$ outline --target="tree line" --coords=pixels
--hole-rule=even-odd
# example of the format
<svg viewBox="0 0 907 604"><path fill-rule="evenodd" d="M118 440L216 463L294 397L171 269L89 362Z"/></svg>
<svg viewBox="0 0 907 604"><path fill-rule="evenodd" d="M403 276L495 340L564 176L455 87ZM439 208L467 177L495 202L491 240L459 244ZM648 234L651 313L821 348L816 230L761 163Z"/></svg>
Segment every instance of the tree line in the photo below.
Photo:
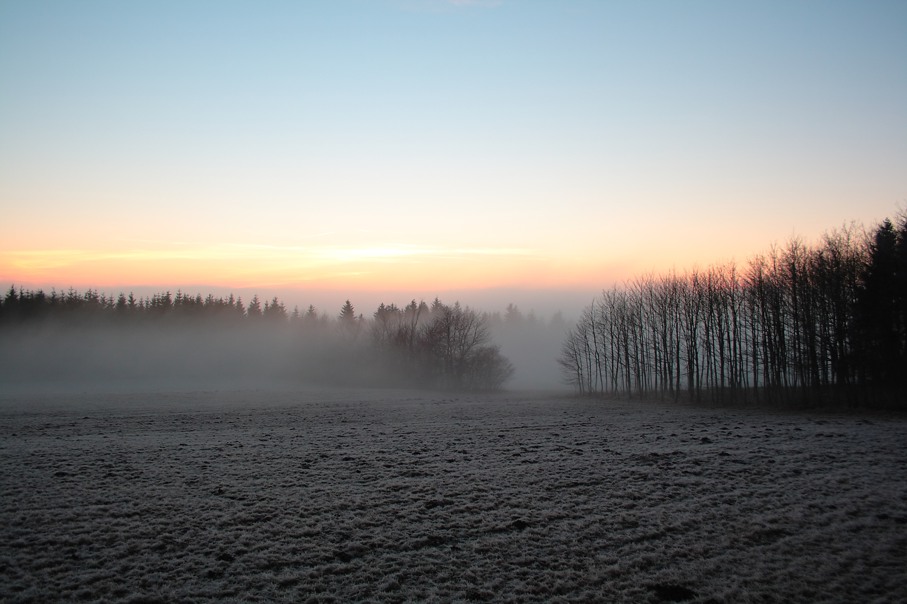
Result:
<svg viewBox="0 0 907 604"><path fill-rule="evenodd" d="M211 320L225 322L252 321L263 319L274 321L305 320L311 323L322 319L312 305L302 314L297 307L291 314L277 297L263 303L256 294L246 307L240 297L215 297L212 293L203 298L201 294L189 295L178 290L175 295L168 291L138 298L133 292L111 296L92 289L80 293L71 288L66 292L59 292L55 289L48 294L41 290L28 290L11 286L0 303L0 326L36 322L89 323L95 320L102 322L123 319L135 322L159 319L172 320Z"/></svg>
<svg viewBox="0 0 907 604"><path fill-rule="evenodd" d="M382 303L369 318L357 312L348 299L334 319L310 306L301 313L297 307L291 313L277 297L262 304L257 295L245 306L240 297L224 297L163 293L141 298L123 292L114 297L90 289L81 294L72 289L64 293L29 290L12 286L0 302L0 333L31 327L96 329L161 328L213 327L219 330L233 328L259 333L278 333L293 338L290 347L299 357L298 375L304 379L364 385L410 386L448 389L493 390L501 388L513 373L513 366L491 341L490 326L495 317L455 303L449 306L436 298L430 305L413 300L405 307ZM286 346L285 336L278 341Z"/></svg>
<svg viewBox="0 0 907 604"><path fill-rule="evenodd" d="M809 246L798 238L756 256L741 268L733 262L685 272L643 276L605 291L588 306L564 340L558 360L565 380L581 394L723 402L884 404L904 408L907 379L907 218L904 214L895 223L887 219L870 232L852 225L825 234L818 243Z"/></svg>

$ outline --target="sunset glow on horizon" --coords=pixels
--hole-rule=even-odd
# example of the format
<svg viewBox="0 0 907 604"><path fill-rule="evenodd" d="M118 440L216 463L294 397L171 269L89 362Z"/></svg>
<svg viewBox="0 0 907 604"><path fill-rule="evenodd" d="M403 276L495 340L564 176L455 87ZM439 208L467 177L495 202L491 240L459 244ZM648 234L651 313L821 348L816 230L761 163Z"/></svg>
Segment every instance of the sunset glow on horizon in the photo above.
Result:
<svg viewBox="0 0 907 604"><path fill-rule="evenodd" d="M462 287L487 287L501 284L499 271L517 268L532 252L519 249L450 249L409 246L352 248L331 247L309 248L230 244L206 248L183 245L167 247L106 250L62 249L14 251L8 254L10 266L1 267L7 272L25 274L40 282L72 283L74 274L78 276L77 284L100 286L133 283L193 282L203 275L212 284L242 288L306 286L320 288L350 287L354 290L379 288L386 285L403 286L414 279L423 284Z"/></svg>
<svg viewBox="0 0 907 604"><path fill-rule="evenodd" d="M639 3L424 0L109 3L85 2L2 3L0 15L0 282L42 288L95 288L114 293L140 287L260 290L263 298L292 291L369 292L516 290L593 292L643 273L684 270L732 260L739 263L795 236L810 240L852 221L869 226L907 206L907 4L900 2Z"/></svg>

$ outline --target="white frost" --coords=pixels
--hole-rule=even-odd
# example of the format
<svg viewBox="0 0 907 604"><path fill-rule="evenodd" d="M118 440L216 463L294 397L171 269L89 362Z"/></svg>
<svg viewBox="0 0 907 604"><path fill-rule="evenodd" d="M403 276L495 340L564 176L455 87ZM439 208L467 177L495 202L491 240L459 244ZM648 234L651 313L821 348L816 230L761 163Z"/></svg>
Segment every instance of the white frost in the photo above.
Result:
<svg viewBox="0 0 907 604"><path fill-rule="evenodd" d="M528 395L465 396L393 391L250 391L26 396L0 398L0 600L285 601L421 600L572 601L907 601L907 419L715 410L669 405L588 401Z"/></svg>

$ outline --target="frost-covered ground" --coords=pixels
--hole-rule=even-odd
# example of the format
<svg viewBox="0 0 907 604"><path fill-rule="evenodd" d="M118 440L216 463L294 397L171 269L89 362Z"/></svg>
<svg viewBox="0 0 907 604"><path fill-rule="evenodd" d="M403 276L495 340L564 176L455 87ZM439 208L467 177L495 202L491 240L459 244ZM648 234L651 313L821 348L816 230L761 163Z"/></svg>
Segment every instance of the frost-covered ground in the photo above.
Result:
<svg viewBox="0 0 907 604"><path fill-rule="evenodd" d="M622 402L597 402L530 395L469 396L379 391L245 391L0 397L0 601L112 600L139 601L521 601L907 602L907 422L904 418L733 411Z"/></svg>

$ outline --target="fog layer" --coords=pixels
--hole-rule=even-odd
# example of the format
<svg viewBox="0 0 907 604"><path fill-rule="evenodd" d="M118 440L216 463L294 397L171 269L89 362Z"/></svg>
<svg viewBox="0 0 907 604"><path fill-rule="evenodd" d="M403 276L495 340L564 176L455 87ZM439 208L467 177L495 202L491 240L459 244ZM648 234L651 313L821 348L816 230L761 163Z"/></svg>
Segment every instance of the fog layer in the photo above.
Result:
<svg viewBox="0 0 907 604"><path fill-rule="evenodd" d="M52 320L9 322L0 326L0 384L5 390L132 389L196 389L317 385L402 387L481 390L496 389L550 389L560 387L560 374L555 360L564 331L562 322L547 322L524 317L513 307L505 316L481 314L464 307L437 302L431 306L413 304L404 309L383 305L368 319L349 306L335 319L313 314L307 318L206 320L177 317L124 321L107 318L73 321Z"/></svg>

